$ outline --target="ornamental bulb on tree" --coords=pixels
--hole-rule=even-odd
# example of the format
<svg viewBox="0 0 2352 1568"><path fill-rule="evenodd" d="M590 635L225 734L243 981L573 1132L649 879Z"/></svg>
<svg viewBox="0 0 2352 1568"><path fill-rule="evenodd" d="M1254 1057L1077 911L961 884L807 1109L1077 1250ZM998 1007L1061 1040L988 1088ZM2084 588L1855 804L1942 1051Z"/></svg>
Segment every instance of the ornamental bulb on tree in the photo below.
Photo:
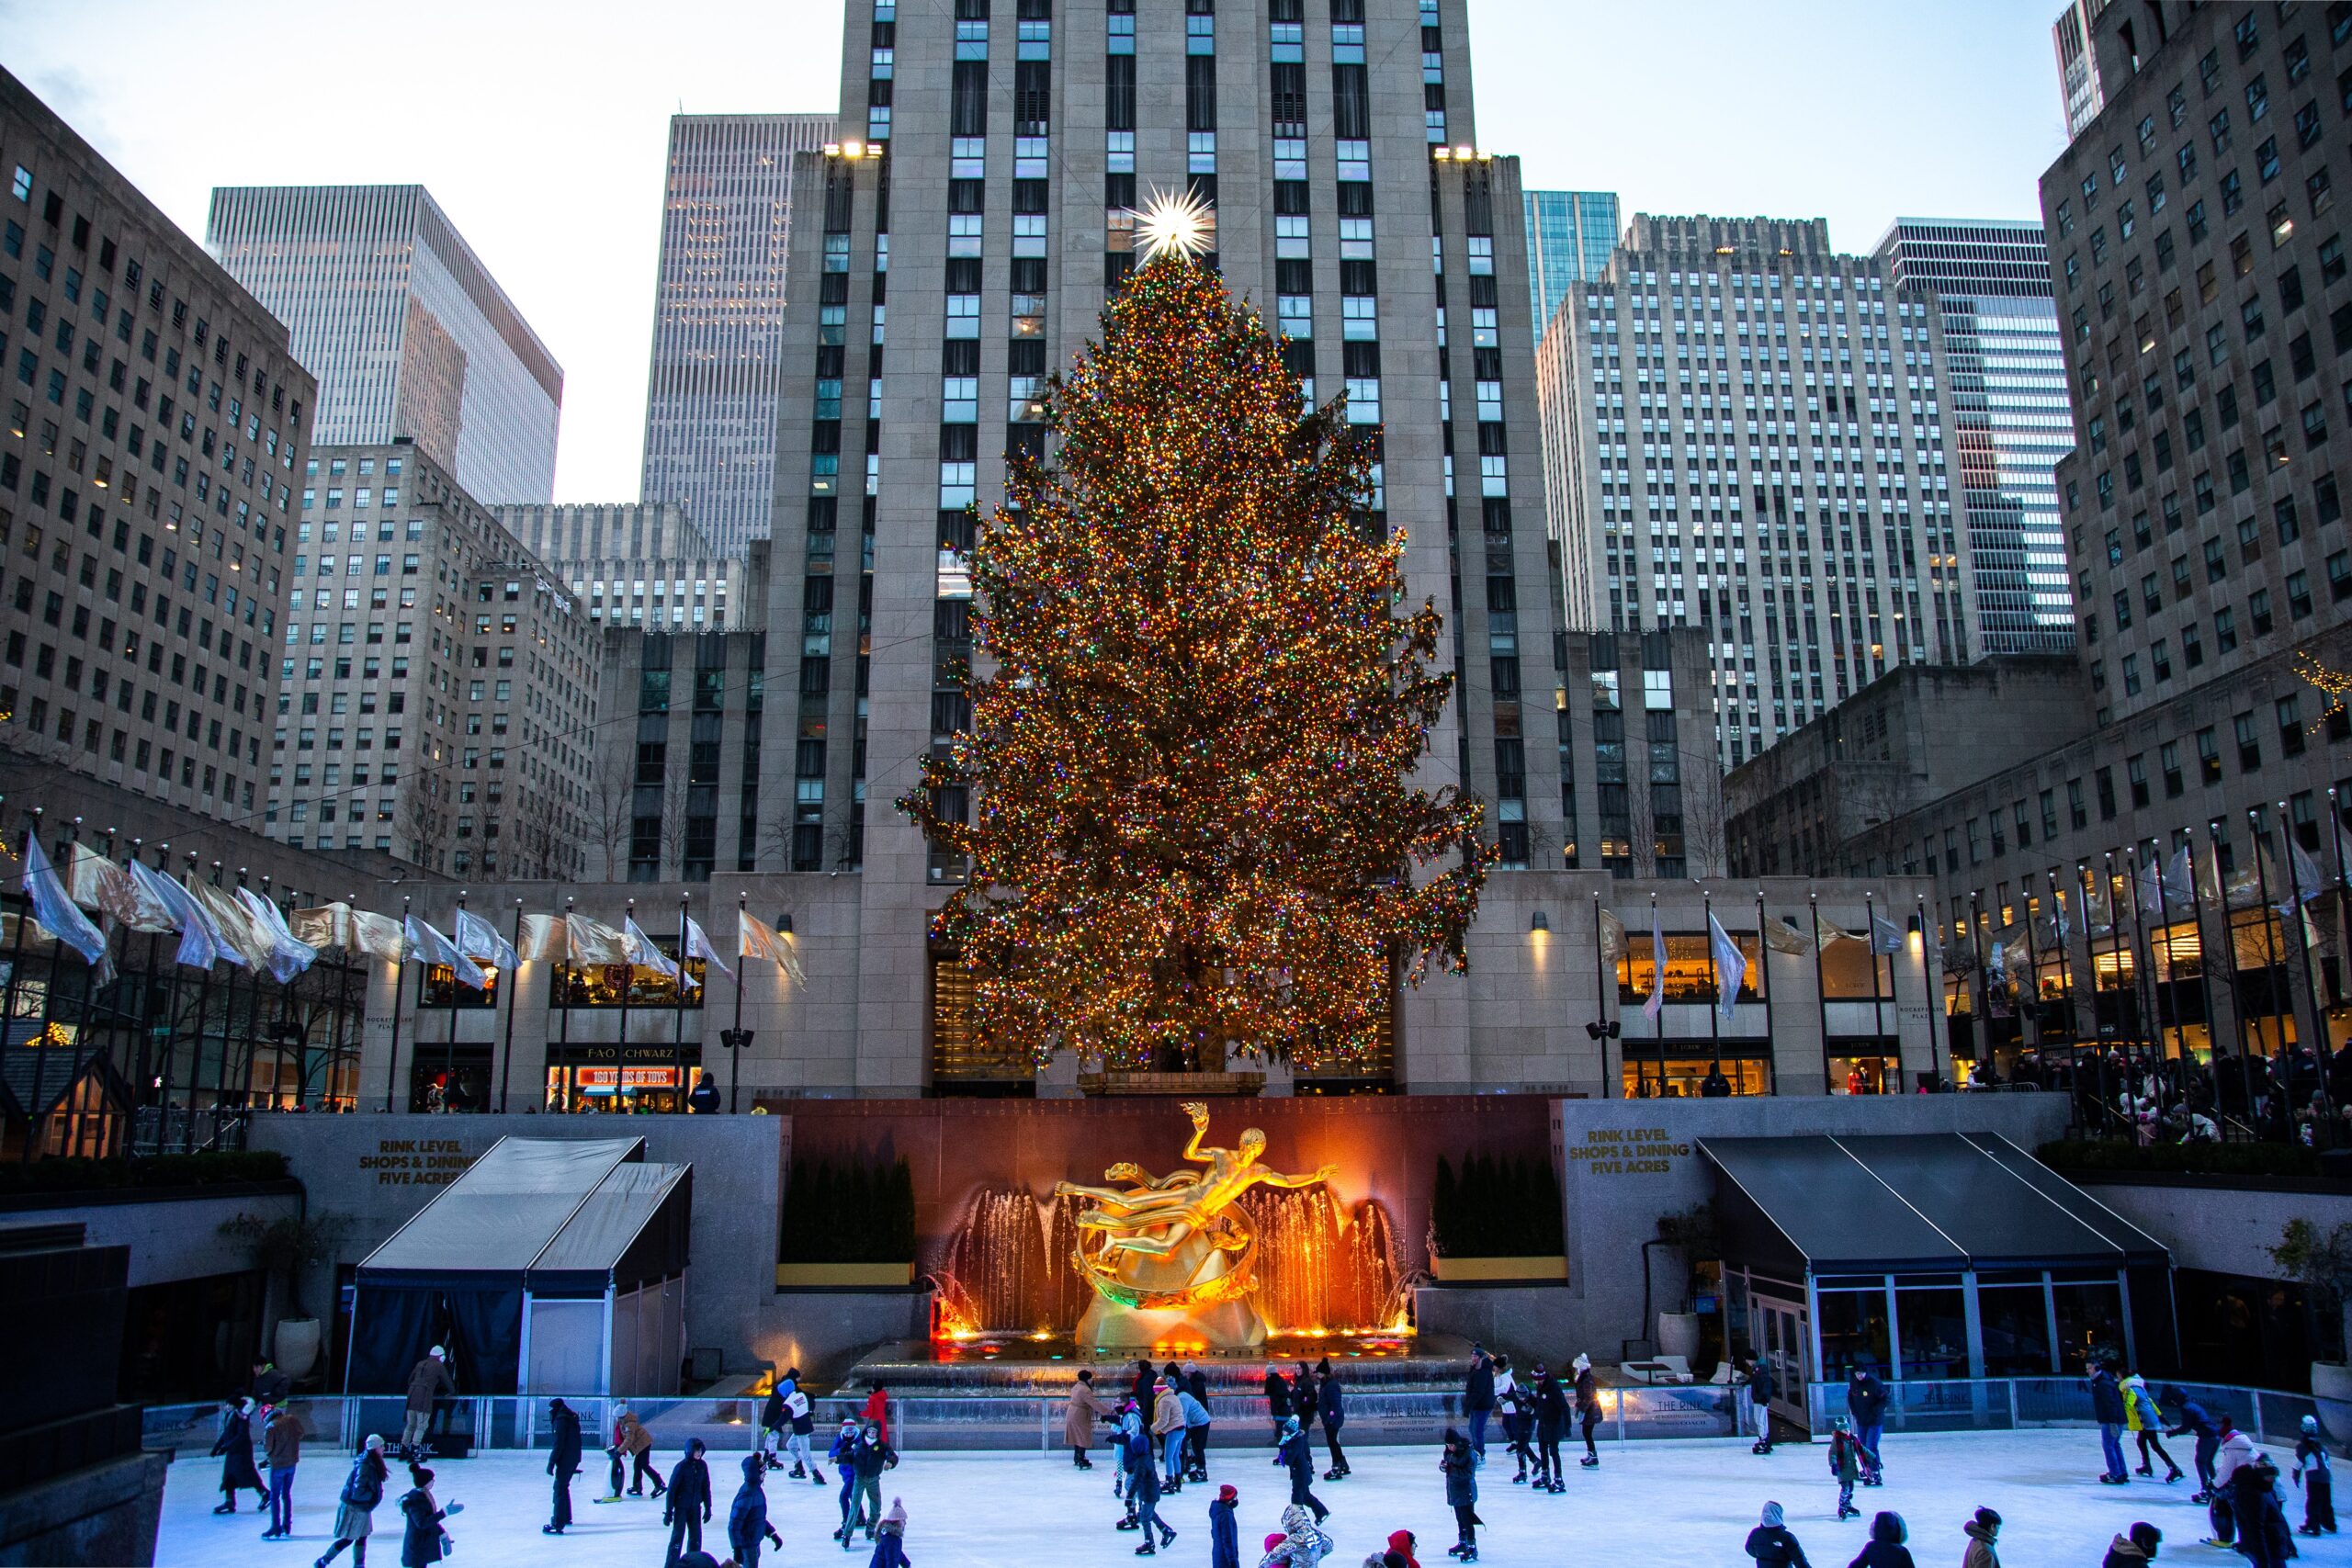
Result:
<svg viewBox="0 0 2352 1568"><path fill-rule="evenodd" d="M1224 1068L1234 1051L1320 1067L1361 1059L1386 1032L1396 972L1418 986L1430 966L1464 970L1464 936L1494 852L1479 843L1480 807L1453 789L1411 784L1453 680L1432 670L1442 619L1431 602L1403 613L1402 533L1366 536L1374 436L1347 423L1342 401L1308 411L1275 338L1205 270L1171 249L1141 265L1104 313L1104 336L1049 385L1045 415L1055 459L1010 454L1007 500L980 531L973 561L978 633L994 672L967 676L972 726L898 804L935 846L967 858L969 880L947 897L933 928L972 976L975 1043L1046 1060L1065 1048L1114 1067Z"/></svg>

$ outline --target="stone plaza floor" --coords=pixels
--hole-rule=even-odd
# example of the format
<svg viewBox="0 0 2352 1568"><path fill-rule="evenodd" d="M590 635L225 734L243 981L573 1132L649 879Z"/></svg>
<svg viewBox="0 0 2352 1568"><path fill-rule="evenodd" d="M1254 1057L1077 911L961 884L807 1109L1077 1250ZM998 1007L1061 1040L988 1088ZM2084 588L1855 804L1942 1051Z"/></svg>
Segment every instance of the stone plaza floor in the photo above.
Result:
<svg viewBox="0 0 2352 1568"><path fill-rule="evenodd" d="M1864 1518L1838 1523L1825 1446L1783 1445L1768 1457L1751 1455L1746 1439L1657 1440L1603 1446L1598 1470L1570 1469L1565 1495L1510 1485L1511 1461L1497 1444L1481 1476L1482 1563L1641 1565L1646 1568L1740 1568L1743 1541L1765 1500L1779 1501L1815 1568L1839 1568L1861 1551L1871 1513L1884 1507L1903 1516L1919 1568L1959 1563L1966 1543L1961 1527L1981 1505L2004 1515L1999 1548L2005 1568L2096 1568L2112 1535L2142 1518L2164 1530L2163 1562L2237 1563L2236 1554L2198 1544L2207 1531L2205 1508L2189 1503L2192 1483L2103 1487L2095 1430L1888 1436L1886 1485L1856 1494ZM1093 1472L1075 1471L1065 1453L911 1453L884 1479L883 1498L902 1498L909 1517L907 1553L918 1567L1099 1568L1128 1559L1138 1538L1113 1528L1122 1510L1110 1494L1110 1468L1098 1448ZM544 1453L497 1452L437 1467L436 1495L468 1506L449 1525L456 1565L564 1564L573 1568L656 1568L669 1534L650 1497L596 1506L605 1470L600 1454L572 1486L577 1523L561 1540L540 1534L549 1508ZM260 1542L266 1520L246 1493L234 1517L215 1517L219 1461L183 1457L170 1471L157 1561L164 1568L305 1568L324 1548L347 1461L314 1447L298 1472L294 1539ZM1432 1446L1351 1450L1352 1477L1317 1484L1337 1547L1325 1568L1356 1568L1398 1527L1415 1530L1424 1568L1444 1568L1454 1535ZM1248 1450L1215 1449L1210 1486L1190 1485L1162 1506L1180 1538L1156 1560L1178 1568L1205 1568L1210 1548L1205 1509L1222 1482L1238 1486L1244 1568L1252 1568L1288 1497L1282 1474ZM780 1472L768 1479L771 1516L786 1546L763 1556L772 1564L867 1560L863 1537L847 1555L827 1537L838 1520L835 1486L786 1482ZM396 1467L368 1555L379 1568L398 1565L403 1471ZM740 1482L740 1453L710 1455L717 1500L706 1546L723 1562L726 1506ZM2352 1563L2352 1542L2298 1538L2306 1563ZM666 1471L676 1451L664 1444L656 1459ZM2290 1523L2301 1523L2301 1495L2293 1495ZM2187 1440L2168 1446L2186 1462Z"/></svg>

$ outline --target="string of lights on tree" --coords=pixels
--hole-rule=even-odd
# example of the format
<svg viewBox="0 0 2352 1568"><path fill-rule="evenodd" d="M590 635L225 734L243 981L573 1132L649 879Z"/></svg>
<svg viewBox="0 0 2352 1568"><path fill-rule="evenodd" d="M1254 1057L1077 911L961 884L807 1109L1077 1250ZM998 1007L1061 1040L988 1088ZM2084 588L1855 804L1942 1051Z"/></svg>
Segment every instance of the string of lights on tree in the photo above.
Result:
<svg viewBox="0 0 2352 1568"><path fill-rule="evenodd" d="M1432 602L1403 614L1402 533L1367 541L1358 510L1371 488L1372 438L1346 423L1343 400L1309 411L1275 336L1192 256L1207 243L1198 204L1166 197L1139 217L1151 251L1104 313L1104 337L1048 384L1045 416L1056 458L1011 454L1006 501L978 533L974 565L977 628L995 672L967 679L973 726L898 803L936 847L967 857L970 872L933 923L975 982L970 1023L978 1043L1046 1061L1063 1049L1123 1068L1170 1059L1222 1070L1231 1048L1309 1067L1344 1066L1374 1049L1388 1021L1392 962L1417 986L1429 969L1464 970L1464 938L1494 852L1478 844L1481 807L1454 791L1409 784L1453 682L1432 669L1442 622Z"/></svg>

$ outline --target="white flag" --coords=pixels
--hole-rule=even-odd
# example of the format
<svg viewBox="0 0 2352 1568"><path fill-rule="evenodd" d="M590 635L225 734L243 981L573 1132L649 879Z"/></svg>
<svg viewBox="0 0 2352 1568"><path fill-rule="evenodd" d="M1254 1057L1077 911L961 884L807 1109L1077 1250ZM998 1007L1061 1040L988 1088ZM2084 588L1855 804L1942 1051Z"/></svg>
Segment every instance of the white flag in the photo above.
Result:
<svg viewBox="0 0 2352 1568"><path fill-rule="evenodd" d="M676 963L665 955L631 917L625 919L624 937L626 962L633 966L648 968L675 982L681 973Z"/></svg>
<svg viewBox="0 0 2352 1568"><path fill-rule="evenodd" d="M169 913L181 940L175 957L177 964L207 970L220 957L229 945L210 915L174 878L134 859L128 867L135 886Z"/></svg>
<svg viewBox="0 0 2352 1568"><path fill-rule="evenodd" d="M1718 1006L1722 1018L1727 1021L1732 1018L1741 987L1746 978L1747 964L1744 953L1716 919L1709 913L1709 932L1719 997Z"/></svg>
<svg viewBox="0 0 2352 1568"><path fill-rule="evenodd" d="M424 964L448 965L458 982L479 991L487 989L487 978L474 962L458 950L449 939L419 917L411 914L405 921L404 930L413 956Z"/></svg>
<svg viewBox="0 0 2352 1568"><path fill-rule="evenodd" d="M458 912L454 935L455 944L466 956L481 964L489 964L506 973L511 973L521 962L513 945L490 923L462 908Z"/></svg>
<svg viewBox="0 0 2352 1568"><path fill-rule="evenodd" d="M1667 951L1657 911L1654 906L1652 941L1654 973L1652 989L1642 1010L1645 1018L1654 1025L1659 1023L1665 998L1665 974L1667 964Z"/></svg>
<svg viewBox="0 0 2352 1568"><path fill-rule="evenodd" d="M283 985L307 970L317 958L316 949L294 937L277 908L247 886L237 889L237 898L245 908L254 926L266 942L266 965L274 979Z"/></svg>
<svg viewBox="0 0 2352 1568"><path fill-rule="evenodd" d="M688 959L699 958L733 978L733 974L709 942L699 924L690 917L685 921L686 937L682 958Z"/></svg>

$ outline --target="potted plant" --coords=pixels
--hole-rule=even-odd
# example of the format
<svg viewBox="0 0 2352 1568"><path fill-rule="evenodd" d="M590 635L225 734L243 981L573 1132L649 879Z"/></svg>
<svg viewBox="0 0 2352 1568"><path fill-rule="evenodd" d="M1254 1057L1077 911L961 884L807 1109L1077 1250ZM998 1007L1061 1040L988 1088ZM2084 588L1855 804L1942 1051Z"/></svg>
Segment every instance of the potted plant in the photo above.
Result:
<svg viewBox="0 0 2352 1568"><path fill-rule="evenodd" d="M2352 1303L2352 1222L2340 1223L2325 1232L2308 1219L2297 1218L2284 1225L2280 1241L2267 1249L2272 1259L2283 1273L2318 1293L2320 1309L2335 1313L2340 1336L2346 1304ZM2312 1393L2320 1406L2323 1425L2334 1435L2352 1433L2352 1366L2341 1361L2313 1361L2311 1366Z"/></svg>
<svg viewBox="0 0 2352 1568"><path fill-rule="evenodd" d="M1713 1260L1720 1252L1712 1204L1701 1202L1685 1211L1661 1215L1657 1221L1657 1244L1682 1252L1688 1278L1695 1277L1701 1263ZM1657 1352L1695 1362L1701 1356L1702 1330L1700 1314L1687 1309L1691 1293L1688 1287L1676 1300L1678 1310L1658 1312L1656 1322ZM1647 1294L1647 1264L1645 1260L1645 1288Z"/></svg>
<svg viewBox="0 0 2352 1568"><path fill-rule="evenodd" d="M291 1380L307 1377L315 1366L321 1347L321 1324L302 1306L301 1281L305 1270L332 1259L344 1225L342 1220L292 1213L269 1221L248 1213L241 1213L220 1224L220 1235L245 1245L254 1266L282 1283L286 1309L277 1319L273 1342L273 1362Z"/></svg>

